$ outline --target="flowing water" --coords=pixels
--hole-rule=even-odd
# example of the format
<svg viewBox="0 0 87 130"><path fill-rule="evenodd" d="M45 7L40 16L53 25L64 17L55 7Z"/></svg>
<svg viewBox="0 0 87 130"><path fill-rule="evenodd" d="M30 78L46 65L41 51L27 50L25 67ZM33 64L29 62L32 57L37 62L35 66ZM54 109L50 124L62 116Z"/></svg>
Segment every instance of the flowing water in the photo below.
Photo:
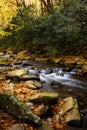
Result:
<svg viewBox="0 0 87 130"><path fill-rule="evenodd" d="M42 91L54 92L58 92L61 98L63 98L71 96L77 99L79 104L80 111L85 110L87 110L87 77L78 77L76 74L76 69L74 69L70 71L66 71L66 68L64 68L55 64L41 62L28 60L23 60L16 63L12 63L8 65L4 66L6 65L1 65L0 68L9 67L14 67L12 68L16 67L18 69L22 69L20 68L26 69L30 73L28 74L34 75L38 75L40 81L42 85L43 86L39 89ZM69 130L83 130L79 128L75 128L69 126ZM87 116L86 119L84 118L85 116L81 119L84 119L86 123L85 124L87 123ZM68 130L68 128L65 129ZM87 111L86 112L87 114Z"/></svg>
<svg viewBox="0 0 87 130"><path fill-rule="evenodd" d="M74 71L76 70L68 72L62 67L57 66L57 64L40 63L36 62L32 64L34 66L38 68L37 70L33 71L31 70L33 69L29 69L33 74L37 73L39 76L41 83L42 81L42 86L41 91L56 92L58 92L60 95L60 97L64 97L71 96L77 99L79 103L81 109L87 109L87 77L77 77L75 73L77 73ZM74 73L72 73L73 71Z"/></svg>
<svg viewBox="0 0 87 130"><path fill-rule="evenodd" d="M79 103L81 109L87 109L87 78L85 77L77 77L76 75L76 71L75 69L69 72L64 69L66 68L60 67L56 64L44 63L43 61L42 63L37 61L25 60L20 61L18 64L10 64L11 67L15 67L21 69L19 68L24 68L28 70L29 74L38 75L40 80L42 84L42 88L39 90L43 91L54 92L58 92L61 98L62 97L66 97L71 96L77 99ZM5 66L0 66L0 67L4 67Z"/></svg>

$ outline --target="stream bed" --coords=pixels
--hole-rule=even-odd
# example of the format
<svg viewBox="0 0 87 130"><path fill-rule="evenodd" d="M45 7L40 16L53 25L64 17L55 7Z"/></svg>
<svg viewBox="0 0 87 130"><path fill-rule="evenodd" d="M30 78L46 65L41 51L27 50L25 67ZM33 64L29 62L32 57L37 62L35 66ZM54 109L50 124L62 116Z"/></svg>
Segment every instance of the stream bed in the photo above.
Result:
<svg viewBox="0 0 87 130"><path fill-rule="evenodd" d="M75 67L69 70L69 68L67 71L67 68L65 66L49 62L40 61L34 60L30 60L20 59L20 58L18 59L17 60L15 55L15 59L10 59L8 63L9 55L5 55L8 57L1 56L2 59L3 57L3 63L1 60L0 63L0 75L1 73L0 81L2 82L4 76L9 72L13 70L20 70L22 69L27 71L29 76L30 75L37 76L40 83L41 83L41 87L38 89L41 91L53 92L57 92L58 93L60 98L72 97L78 101L79 105L80 112L87 110L87 77L85 76L81 76L76 74L77 70ZM17 82L23 82L27 80L25 77L21 77L19 74L18 77L19 78ZM15 84L15 80L13 81L12 79L8 78L7 81L8 82ZM4 59L5 60L7 60L6 63L4 63ZM15 76L11 78L15 79ZM76 129L71 129L74 130L78 130ZM69 130L71 130L70 128Z"/></svg>
<svg viewBox="0 0 87 130"><path fill-rule="evenodd" d="M42 83L42 86L40 90L43 91L54 92L58 92L62 98L66 97L71 96L77 99L79 103L81 109L87 109L87 77L85 76L77 76L75 71L74 69L70 71L66 71L66 68L63 68L63 67L56 64L54 64L46 62L41 62L29 60L30 61L26 60L23 60L22 62L18 64L14 64L14 67L21 68L23 68L28 69L29 73L29 74L34 75L39 75L39 77ZM44 78L44 79L41 78L45 77Z"/></svg>

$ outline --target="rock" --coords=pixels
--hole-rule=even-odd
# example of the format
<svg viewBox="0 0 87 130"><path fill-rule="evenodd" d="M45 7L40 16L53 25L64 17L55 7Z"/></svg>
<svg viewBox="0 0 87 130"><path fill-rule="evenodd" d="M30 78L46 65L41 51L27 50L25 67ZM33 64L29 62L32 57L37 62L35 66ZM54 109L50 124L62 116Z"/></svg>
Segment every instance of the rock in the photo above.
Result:
<svg viewBox="0 0 87 130"><path fill-rule="evenodd" d="M14 87L14 83L10 83L8 87L2 89L6 92L9 91L11 91Z"/></svg>
<svg viewBox="0 0 87 130"><path fill-rule="evenodd" d="M63 58L61 57L57 58L52 58L52 62L54 63L61 64L63 62Z"/></svg>
<svg viewBox="0 0 87 130"><path fill-rule="evenodd" d="M6 78L6 76L4 75L0 75L0 80L5 80Z"/></svg>
<svg viewBox="0 0 87 130"><path fill-rule="evenodd" d="M8 130L26 130L25 126L22 124L14 124L13 126L9 127L8 126Z"/></svg>
<svg viewBox="0 0 87 130"><path fill-rule="evenodd" d="M19 68L23 67L22 64L22 62L20 60L19 62L14 63L13 62L10 66L14 68Z"/></svg>
<svg viewBox="0 0 87 130"><path fill-rule="evenodd" d="M31 81L26 81L25 84L28 88L32 89L36 89L41 87L41 83L38 81L33 81L29 80Z"/></svg>
<svg viewBox="0 0 87 130"><path fill-rule="evenodd" d="M34 75L23 75L18 78L21 80L39 80L38 76Z"/></svg>
<svg viewBox="0 0 87 130"><path fill-rule="evenodd" d="M33 81L26 81L25 84L29 89L37 89L37 88L34 83Z"/></svg>
<svg viewBox="0 0 87 130"><path fill-rule="evenodd" d="M87 63L83 64L82 69L84 77L85 76L87 76L87 64L85 64Z"/></svg>
<svg viewBox="0 0 87 130"><path fill-rule="evenodd" d="M54 117L57 122L60 118L59 114L56 114Z"/></svg>
<svg viewBox="0 0 87 130"><path fill-rule="evenodd" d="M49 106L42 104L41 105L40 104L38 108L39 112L40 117L41 116L47 112L49 108Z"/></svg>
<svg viewBox="0 0 87 130"><path fill-rule="evenodd" d="M43 125L36 130L55 130L49 126L50 125L45 124Z"/></svg>
<svg viewBox="0 0 87 130"><path fill-rule="evenodd" d="M24 50L19 52L18 52L17 56L23 57L21 56L24 56L27 52L28 54L28 50Z"/></svg>
<svg viewBox="0 0 87 130"><path fill-rule="evenodd" d="M34 81L35 85L37 88L41 88L41 82L37 81Z"/></svg>
<svg viewBox="0 0 87 130"><path fill-rule="evenodd" d="M42 92L38 93L34 95L33 94L30 98L29 96L29 101L35 103L41 103L41 102L45 104L52 104L53 103L58 99L59 95L58 93L53 93L45 92Z"/></svg>
<svg viewBox="0 0 87 130"><path fill-rule="evenodd" d="M8 60L10 58L10 54L6 54L2 57L6 60Z"/></svg>
<svg viewBox="0 0 87 130"><path fill-rule="evenodd" d="M0 56L3 56L4 54L4 52L0 52Z"/></svg>
<svg viewBox="0 0 87 130"><path fill-rule="evenodd" d="M59 115L63 115L68 111L73 108L75 103L72 97L69 97L64 99L64 105L63 103L60 113L59 111Z"/></svg>
<svg viewBox="0 0 87 130"><path fill-rule="evenodd" d="M65 120L66 122L66 123L70 124L74 126L77 126L81 124L81 120L79 111L78 104L76 99L74 99L74 106L69 112Z"/></svg>
<svg viewBox="0 0 87 130"><path fill-rule="evenodd" d="M16 70L8 72L6 76L10 78L16 77L20 77L20 76L28 74L27 70L25 69L18 69L20 70Z"/></svg>
<svg viewBox="0 0 87 130"><path fill-rule="evenodd" d="M17 118L26 122L32 122L38 124L36 125L41 125L42 123L40 117L39 117L32 112L27 105L20 100L16 95L12 94L4 93L0 93L0 108L1 108L10 114Z"/></svg>
<svg viewBox="0 0 87 130"><path fill-rule="evenodd" d="M8 60L7 60L3 58L4 59L0 58L0 66L4 66L8 65Z"/></svg>

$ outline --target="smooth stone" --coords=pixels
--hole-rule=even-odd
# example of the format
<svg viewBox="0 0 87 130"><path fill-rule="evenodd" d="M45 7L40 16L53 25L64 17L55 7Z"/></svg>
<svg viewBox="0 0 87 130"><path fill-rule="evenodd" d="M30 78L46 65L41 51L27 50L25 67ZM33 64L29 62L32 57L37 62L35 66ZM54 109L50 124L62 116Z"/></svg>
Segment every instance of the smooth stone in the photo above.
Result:
<svg viewBox="0 0 87 130"><path fill-rule="evenodd" d="M59 113L59 115L63 115L68 111L73 108L75 103L72 97L69 97L64 99L64 104L63 104L61 109Z"/></svg>
<svg viewBox="0 0 87 130"><path fill-rule="evenodd" d="M31 81L26 81L25 84L28 88L33 89L41 88L41 83L39 81L35 81L29 80Z"/></svg>
<svg viewBox="0 0 87 130"><path fill-rule="evenodd" d="M18 78L21 80L39 80L38 76L34 75L23 75Z"/></svg>
<svg viewBox="0 0 87 130"><path fill-rule="evenodd" d="M20 70L16 70L8 72L6 76L11 78L16 77L20 77L20 76L28 74L27 70L25 69L18 69Z"/></svg>
<svg viewBox="0 0 87 130"><path fill-rule="evenodd" d="M34 83L34 81L26 81L25 84L29 89L37 89L37 88Z"/></svg>
<svg viewBox="0 0 87 130"><path fill-rule="evenodd" d="M57 93L55 93L43 92L39 92L41 93L38 93L34 95L33 94L30 98L29 96L29 102L37 103L41 103L41 102L45 104L53 104L56 100L57 102L57 100L59 96L59 94Z"/></svg>
<svg viewBox="0 0 87 130"><path fill-rule="evenodd" d="M67 123L73 126L76 126L81 125L81 119L79 110L78 103L76 99L74 99L75 104L74 105L73 109L70 110L65 120L66 122Z"/></svg>

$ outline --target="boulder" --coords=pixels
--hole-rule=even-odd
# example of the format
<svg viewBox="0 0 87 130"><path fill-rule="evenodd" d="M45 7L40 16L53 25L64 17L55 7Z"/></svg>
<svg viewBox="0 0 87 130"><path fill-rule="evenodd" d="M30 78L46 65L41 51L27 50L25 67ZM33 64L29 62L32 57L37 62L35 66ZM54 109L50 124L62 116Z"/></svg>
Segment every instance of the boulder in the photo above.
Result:
<svg viewBox="0 0 87 130"><path fill-rule="evenodd" d="M67 116L66 117L65 122L71 125L76 126L81 124L81 119L79 110L77 101L78 100L74 99L74 105L73 109L72 109L69 111Z"/></svg>
<svg viewBox="0 0 87 130"><path fill-rule="evenodd" d="M23 75L29 74L28 73L26 69L18 69L20 70L16 70L8 72L6 76L10 78L19 77Z"/></svg>
<svg viewBox="0 0 87 130"><path fill-rule="evenodd" d="M40 117L39 117L30 110L28 106L19 99L16 95L12 94L4 93L0 93L0 108L1 108L10 114L17 118L26 122L30 122L33 123L31 122L38 124L36 125L41 125L42 123Z"/></svg>
<svg viewBox="0 0 87 130"><path fill-rule="evenodd" d="M33 89L41 88L41 82L37 81L35 81L29 80L31 81L26 81L25 84L28 88Z"/></svg>
<svg viewBox="0 0 87 130"><path fill-rule="evenodd" d="M43 92L39 92L41 93L38 93L34 95L33 94L30 98L29 96L29 101L35 103L41 103L41 102L45 104L53 104L56 100L57 102L57 100L59 96L59 94L57 93L55 93Z"/></svg>
<svg viewBox="0 0 87 130"><path fill-rule="evenodd" d="M75 103L72 97L67 97L69 98L65 98L64 101L64 102L59 113L59 115L63 115L68 111L73 108Z"/></svg>

